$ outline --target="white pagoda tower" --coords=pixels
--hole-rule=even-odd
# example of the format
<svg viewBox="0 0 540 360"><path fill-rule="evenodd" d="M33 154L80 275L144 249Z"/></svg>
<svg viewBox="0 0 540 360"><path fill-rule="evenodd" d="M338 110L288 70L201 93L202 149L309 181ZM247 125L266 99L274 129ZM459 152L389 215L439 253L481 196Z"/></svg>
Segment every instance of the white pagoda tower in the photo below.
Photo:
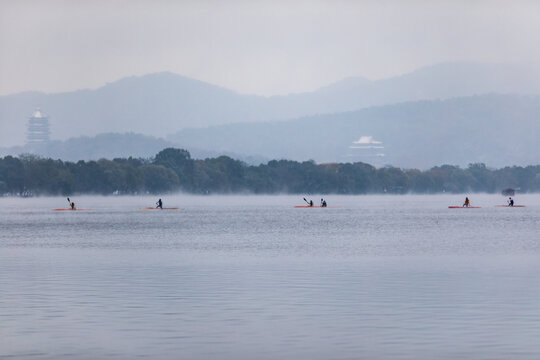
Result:
<svg viewBox="0 0 540 360"><path fill-rule="evenodd" d="M49 133L50 135L48 117L43 113L41 111L38 106L33 114L29 119L27 129L27 144L41 144L49 142Z"/></svg>

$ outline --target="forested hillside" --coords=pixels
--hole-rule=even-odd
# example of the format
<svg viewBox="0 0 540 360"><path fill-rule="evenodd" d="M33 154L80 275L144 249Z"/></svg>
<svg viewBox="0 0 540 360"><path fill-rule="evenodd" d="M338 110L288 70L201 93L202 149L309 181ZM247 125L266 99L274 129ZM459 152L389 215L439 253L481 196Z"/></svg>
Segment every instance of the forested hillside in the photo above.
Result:
<svg viewBox="0 0 540 360"><path fill-rule="evenodd" d="M271 159L285 158L300 161L313 159L318 162L367 162L378 167L388 165L426 169L439 164L457 164L465 167L469 163L483 163L495 167L534 164L540 163L540 96L497 95L488 95L442 100L419 101L364 109L356 111L307 117L286 121L222 125L203 129L185 129L168 139L188 148L193 146L222 153L227 152L258 155Z"/></svg>

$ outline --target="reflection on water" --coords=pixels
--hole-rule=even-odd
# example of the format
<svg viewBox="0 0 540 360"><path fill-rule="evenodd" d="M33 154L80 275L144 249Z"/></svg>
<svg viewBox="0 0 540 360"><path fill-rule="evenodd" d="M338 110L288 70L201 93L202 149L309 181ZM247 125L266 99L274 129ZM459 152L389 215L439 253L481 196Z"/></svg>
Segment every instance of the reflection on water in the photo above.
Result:
<svg viewBox="0 0 540 360"><path fill-rule="evenodd" d="M131 359L137 357L172 359L437 359L450 358L487 359L537 359L539 351L540 323L540 238L540 196L532 195L519 199L531 206L518 209L494 208L501 200L500 196L476 195L471 200L483 209L449 210L447 206L463 200L452 196L393 196L327 197L332 209L294 209L303 202L301 197L279 196L262 197L222 196L200 197L178 196L165 199L165 206L180 206L179 211L146 211L138 209L153 204L155 198L77 198L77 205L94 209L89 212L53 212L49 210L63 205L60 198L0 199L0 357L43 359L84 358Z"/></svg>

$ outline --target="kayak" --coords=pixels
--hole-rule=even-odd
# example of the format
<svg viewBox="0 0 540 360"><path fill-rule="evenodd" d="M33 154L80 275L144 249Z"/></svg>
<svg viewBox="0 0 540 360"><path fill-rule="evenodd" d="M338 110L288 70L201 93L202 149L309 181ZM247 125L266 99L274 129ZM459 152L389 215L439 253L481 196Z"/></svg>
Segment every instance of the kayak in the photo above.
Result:
<svg viewBox="0 0 540 360"><path fill-rule="evenodd" d="M461 206L448 206L448 208L453 209L467 209L476 208L480 208L482 207L471 206L467 207Z"/></svg>
<svg viewBox="0 0 540 360"><path fill-rule="evenodd" d="M84 209L76 208L78 209L64 208L60 208L56 209L52 209L52 211L83 211L94 210L92 209Z"/></svg>
<svg viewBox="0 0 540 360"><path fill-rule="evenodd" d="M305 205L307 206L293 206L296 208L335 208L337 207L333 207L327 206L325 207L321 206L309 206Z"/></svg>
<svg viewBox="0 0 540 360"><path fill-rule="evenodd" d="M141 210L176 210L180 209L178 207L166 208L161 208L163 209L152 207L144 207L146 208L141 208Z"/></svg>
<svg viewBox="0 0 540 360"><path fill-rule="evenodd" d="M524 205L512 205L514 206L506 205L494 205L497 207L527 207Z"/></svg>

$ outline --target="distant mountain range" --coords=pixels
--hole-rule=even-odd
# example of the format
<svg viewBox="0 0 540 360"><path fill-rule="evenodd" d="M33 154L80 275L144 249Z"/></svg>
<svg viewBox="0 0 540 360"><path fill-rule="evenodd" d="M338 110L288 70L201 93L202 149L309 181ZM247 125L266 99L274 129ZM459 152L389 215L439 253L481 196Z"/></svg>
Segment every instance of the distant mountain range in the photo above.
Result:
<svg viewBox="0 0 540 360"><path fill-rule="evenodd" d="M69 161L88 160L98 160L102 158L112 159L118 157L149 158L164 148L177 146L178 145L160 138L156 138L132 133L122 134L108 133L106 134L100 134L94 137L81 137L71 138L65 141L52 141L46 144L5 147L0 148L0 156L28 154L36 154L40 156Z"/></svg>
<svg viewBox="0 0 540 360"><path fill-rule="evenodd" d="M22 147L0 148L0 156L32 153L71 161L121 157L136 157L149 158L167 146L188 149L193 157L198 159L227 155L250 164L258 164L272 159L313 160L320 162L364 162L380 167L386 165L424 169L443 164L460 165L481 162L493 167L540 164L540 96L498 95L492 94L443 100L426 100L374 107L342 113L311 116L285 121L273 121L261 123L241 123L189 129L185 129L165 139L130 133L124 134L103 134L93 137L72 138L66 141L54 141L43 147Z"/></svg>
<svg viewBox="0 0 540 360"><path fill-rule="evenodd" d="M83 90L53 94L28 92L0 97L0 147L6 147L24 144L27 119L38 104L50 118L52 139L65 140L72 137L89 136L111 132L121 133L132 132L161 137L188 128L196 128L235 123L264 122L356 110L373 106L379 106L418 100L444 99L490 93L540 94L540 74L535 68L522 66L461 63L449 63L423 68L405 75L381 80L372 81L361 78L349 78L312 92L279 96L267 97L240 94L224 88L170 73L160 73L137 77L125 78L94 90ZM310 124L304 123L308 127L299 133L298 141L308 141L301 136L310 130ZM453 121L444 114L432 114ZM169 139L183 139L182 133ZM308 155L295 154L297 159ZM331 116L320 118L333 121ZM271 139L275 144L280 139Z"/></svg>
<svg viewBox="0 0 540 360"><path fill-rule="evenodd" d="M90 137L83 136L69 139L65 141L52 141L46 144L8 147L0 147L0 157L10 155L15 156L29 154L33 154L38 156L75 162L79 160L98 160L104 158L110 159L131 157L149 159L164 148L173 147L179 148L183 145L160 138L131 133L106 133ZM203 159L225 155L248 163L257 165L270 160L266 158L238 154L231 152L216 152L209 150L202 150L196 147L190 146L189 150L193 159Z"/></svg>
<svg viewBox="0 0 540 360"><path fill-rule="evenodd" d="M426 168L440 164L465 165L469 163L483 162L489 166L524 165L540 164L540 96L497 95L493 94L443 100L429 100L374 107L348 112L305 117L294 120L259 123L230 124L201 129L185 129L167 139L186 147L195 146L217 152L247 153L273 159L312 160L319 162L353 162L360 161L380 166L388 164L403 167Z"/></svg>

